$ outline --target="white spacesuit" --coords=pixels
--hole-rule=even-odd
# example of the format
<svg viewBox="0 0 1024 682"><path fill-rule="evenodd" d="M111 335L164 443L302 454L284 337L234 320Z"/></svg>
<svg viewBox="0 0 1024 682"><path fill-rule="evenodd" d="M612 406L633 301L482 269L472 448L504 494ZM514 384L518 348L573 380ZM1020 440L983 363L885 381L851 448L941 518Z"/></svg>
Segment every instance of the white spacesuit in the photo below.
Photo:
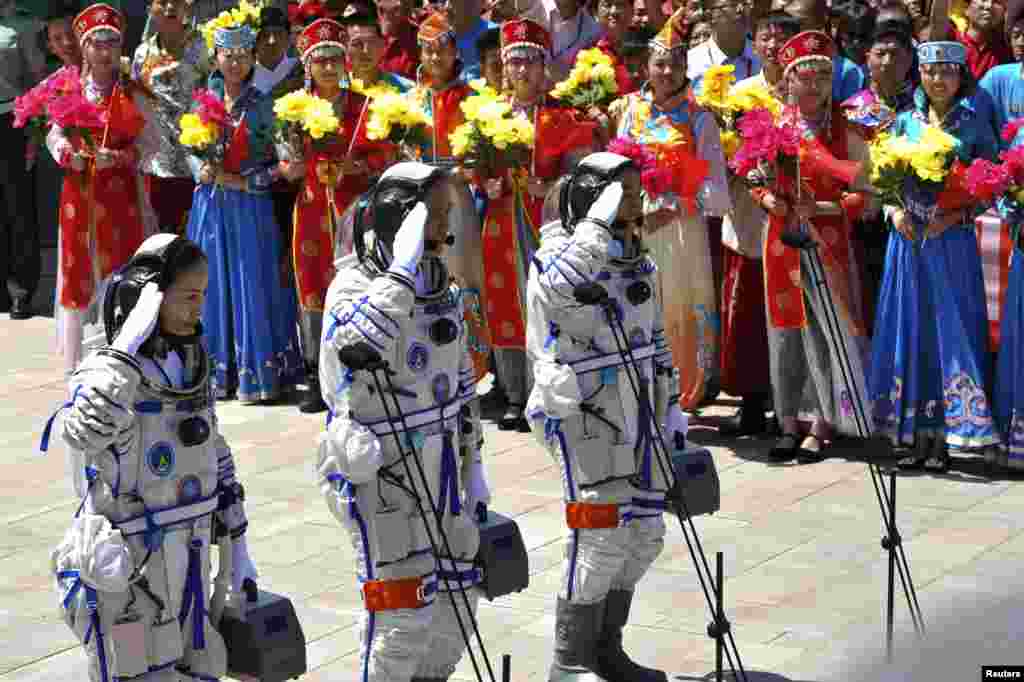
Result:
<svg viewBox="0 0 1024 682"><path fill-rule="evenodd" d="M205 259L195 244L171 235L156 235L145 242L108 288L103 314L111 343L86 359L71 377L72 399L66 404L61 436L71 449L76 491L83 501L63 541L52 554L52 564L65 620L85 646L92 682L216 679L226 673L227 659L224 644L210 619L210 549L216 524L223 524L227 533L219 542L233 542L234 588L256 575L245 545L246 518L231 451L218 431L209 381L209 362L197 335L175 336L158 329L165 292L176 276L175 263L205 268Z"/></svg>
<svg viewBox="0 0 1024 682"><path fill-rule="evenodd" d="M362 624L363 669L360 679L369 682L449 679L465 647L444 581L446 575L453 590L465 589L475 613L481 576L473 563L480 539L471 513L490 500L480 456L481 432L475 409L475 378L464 326L460 289L451 283L438 252L447 230L443 182L448 172L410 161L389 168L367 199L368 225L354 228L355 252L339 260L336 277L328 290L320 367L322 392L330 411L329 427L322 437L318 457L319 484L329 507L352 537L365 609ZM390 386L383 374L345 365L339 355L359 344L373 350L387 363ZM454 557L446 556L427 495L439 508ZM425 491L412 454L402 463L395 432L408 455L415 448L430 488ZM442 556L435 558L415 496L419 496ZM471 632L462 594L453 593L467 631Z"/></svg>
<svg viewBox="0 0 1024 682"><path fill-rule="evenodd" d="M555 657L551 680L592 673L612 682L634 682L666 678L664 674L632 663L621 649L622 632L635 586L662 550L665 527L662 517L668 485L654 457L654 420L667 426L669 435L686 428L678 404L678 375L664 336L661 305L655 294L656 265L640 250L637 239L623 241L622 221L615 221L623 198L623 172L634 167L627 158L605 152L586 156L572 177L563 196L562 220L544 226L527 287L527 348L534 367L534 387L526 409L534 432L561 467L568 532L564 574L557 603ZM603 306L580 303L577 286L601 284L622 325L642 376L642 399L636 399ZM640 205L639 173L634 174L626 197Z"/></svg>

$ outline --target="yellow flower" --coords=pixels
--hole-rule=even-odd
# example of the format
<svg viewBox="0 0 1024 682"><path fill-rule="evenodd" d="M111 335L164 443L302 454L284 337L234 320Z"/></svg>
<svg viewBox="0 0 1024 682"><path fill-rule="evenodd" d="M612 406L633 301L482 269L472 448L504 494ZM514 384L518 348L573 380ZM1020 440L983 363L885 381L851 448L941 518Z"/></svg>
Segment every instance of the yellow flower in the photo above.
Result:
<svg viewBox="0 0 1024 682"><path fill-rule="evenodd" d="M274 111L275 115L279 120L290 123L297 123L301 122L309 107L312 96L304 90L298 90L281 97L274 101Z"/></svg>
<svg viewBox="0 0 1024 682"><path fill-rule="evenodd" d="M485 78L480 78L469 81L470 87L478 94L492 97L496 97L500 96L498 92L488 84Z"/></svg>
<svg viewBox="0 0 1024 682"><path fill-rule="evenodd" d="M732 65L721 65L708 68L703 77L699 94L696 99L698 104L710 108L724 109L728 91L735 82L734 72L736 68Z"/></svg>
<svg viewBox="0 0 1024 682"><path fill-rule="evenodd" d="M367 124L367 133L370 139L378 140L387 138L395 126L410 127L430 125L430 120L424 112L407 97L396 92L394 93L384 93L370 102L370 118Z"/></svg>
<svg viewBox="0 0 1024 682"><path fill-rule="evenodd" d="M449 136L453 155L457 157L464 157L473 150L472 136L473 126L471 123L463 123L457 127Z"/></svg>
<svg viewBox="0 0 1024 682"><path fill-rule="evenodd" d="M319 97L311 96L308 107L302 120L303 128L315 139L321 139L324 135L336 132L340 124L339 120L335 114L331 103Z"/></svg>
<svg viewBox="0 0 1024 682"><path fill-rule="evenodd" d="M727 159L731 159L738 150L741 144L741 140L738 134L734 131L723 131L720 136L720 140L723 151Z"/></svg>
<svg viewBox="0 0 1024 682"><path fill-rule="evenodd" d="M398 93L398 89L391 84L385 81L378 81L372 85L367 86L362 79L352 78L350 86L352 91L363 95L372 100L386 93Z"/></svg>
<svg viewBox="0 0 1024 682"><path fill-rule="evenodd" d="M212 124L208 125L204 124L197 114L189 113L183 115L180 120L181 133L179 137L179 141L182 145L197 149L204 149L215 141L218 130L216 124Z"/></svg>

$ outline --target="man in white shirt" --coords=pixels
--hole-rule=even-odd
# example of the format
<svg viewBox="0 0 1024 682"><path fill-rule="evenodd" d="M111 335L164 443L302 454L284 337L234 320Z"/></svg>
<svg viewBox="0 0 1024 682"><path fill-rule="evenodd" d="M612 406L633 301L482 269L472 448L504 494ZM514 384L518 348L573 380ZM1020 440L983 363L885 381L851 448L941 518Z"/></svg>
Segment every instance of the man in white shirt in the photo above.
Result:
<svg viewBox="0 0 1024 682"><path fill-rule="evenodd" d="M580 0L542 0L546 25L552 38L552 47L548 70L552 81L560 81L567 77L579 52L592 46L601 38L603 31L595 19Z"/></svg>
<svg viewBox="0 0 1024 682"><path fill-rule="evenodd" d="M709 67L728 63L735 67L734 75L737 82L757 74L761 68L761 61L754 53L752 43L747 34L749 18L746 4L735 0L710 0L704 11L712 26L712 37L690 49L687 55L687 77L696 83Z"/></svg>

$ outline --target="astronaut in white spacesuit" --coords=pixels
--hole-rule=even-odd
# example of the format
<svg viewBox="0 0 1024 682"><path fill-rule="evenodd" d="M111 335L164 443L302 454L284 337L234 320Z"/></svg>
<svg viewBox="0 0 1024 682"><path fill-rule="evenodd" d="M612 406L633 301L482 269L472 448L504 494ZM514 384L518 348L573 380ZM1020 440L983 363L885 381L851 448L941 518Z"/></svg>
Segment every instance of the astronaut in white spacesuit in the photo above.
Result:
<svg viewBox="0 0 1024 682"><path fill-rule="evenodd" d="M216 528L225 534L218 541L232 543L233 587L239 591L243 580L257 577L245 543L247 521L231 452L216 425L208 356L200 341L199 315L207 285L207 259L194 243L173 235L157 235L145 241L127 265L115 275L106 293L103 314L109 345L94 351L71 377L72 398L65 404L61 435L70 448L76 492L83 501L61 545L52 554L52 565L65 620L86 648L91 682L212 680L226 674L227 658L224 644L210 617L210 552ZM44 435L44 450L52 421Z"/></svg>
<svg viewBox="0 0 1024 682"><path fill-rule="evenodd" d="M654 455L655 424L663 425L669 441L680 431L685 441L685 420L678 406L678 378L664 334L661 304L655 293L655 263L643 253L641 238L643 205L640 170L626 157L604 152L584 157L563 188L560 203L561 220L544 225L527 288L527 349L533 363L535 384L526 410L533 430L561 467L568 532L563 577L557 600L555 650L550 680L594 679L594 675L610 682L644 682L667 679L664 673L633 663L622 649L622 629L627 621L634 588L663 549L665 496L669 486ZM606 290L608 305L619 318L641 376L641 398L636 398L604 308L581 296L581 286Z"/></svg>
<svg viewBox="0 0 1024 682"><path fill-rule="evenodd" d="M452 608L456 602L467 633L471 632L461 590L465 590L474 613L479 596L480 570L473 565L480 540L472 513L491 499L480 455L482 440L475 398L475 377L464 325L461 291L449 278L443 255L448 240L450 199L448 171L415 162L403 162L389 168L367 196L355 222L354 252L337 261L337 274L327 294L320 366L321 391L330 411L329 425L322 437L318 457L319 484L329 507L351 536L365 609L362 621L363 668L360 679L368 682L447 681L466 647ZM344 358L348 348L360 347L374 351L387 364L390 382ZM454 556L446 556L427 495L437 506ZM435 557L417 499L425 510L440 556ZM430 490L425 490L412 457L420 458ZM397 439L402 439L405 462L400 454ZM445 577L454 592L446 595Z"/></svg>

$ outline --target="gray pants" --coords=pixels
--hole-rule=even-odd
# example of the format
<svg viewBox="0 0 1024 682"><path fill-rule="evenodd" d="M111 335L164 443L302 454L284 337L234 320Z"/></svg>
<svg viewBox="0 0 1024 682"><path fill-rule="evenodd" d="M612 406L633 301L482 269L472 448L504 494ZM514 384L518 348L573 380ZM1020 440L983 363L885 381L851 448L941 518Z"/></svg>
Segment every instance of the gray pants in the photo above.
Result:
<svg viewBox="0 0 1024 682"><path fill-rule="evenodd" d="M6 282L6 291L0 292L0 303L17 298L31 299L39 282L41 262L39 231L35 218L34 193L34 174L25 170L26 137L23 130L13 128L13 114L1 114L0 119L0 274Z"/></svg>
<svg viewBox="0 0 1024 682"><path fill-rule="evenodd" d="M498 380L504 389L510 404L517 405L524 407L532 387L532 373L525 349L509 348L494 348L495 366Z"/></svg>
<svg viewBox="0 0 1024 682"><path fill-rule="evenodd" d="M811 279L808 255L805 251L801 256L801 278L807 323L803 328L774 328L769 324L768 333L771 376L775 408L779 420L797 417L802 411L824 420L843 434L855 436L859 435L854 417L852 397L848 392L840 364L830 344L828 333L826 312L822 305L817 286ZM839 334L852 370L852 388L865 398L865 375L863 367L864 342L853 334L849 313L835 295L835 286L847 284L834 282L832 277L830 281L839 325Z"/></svg>

